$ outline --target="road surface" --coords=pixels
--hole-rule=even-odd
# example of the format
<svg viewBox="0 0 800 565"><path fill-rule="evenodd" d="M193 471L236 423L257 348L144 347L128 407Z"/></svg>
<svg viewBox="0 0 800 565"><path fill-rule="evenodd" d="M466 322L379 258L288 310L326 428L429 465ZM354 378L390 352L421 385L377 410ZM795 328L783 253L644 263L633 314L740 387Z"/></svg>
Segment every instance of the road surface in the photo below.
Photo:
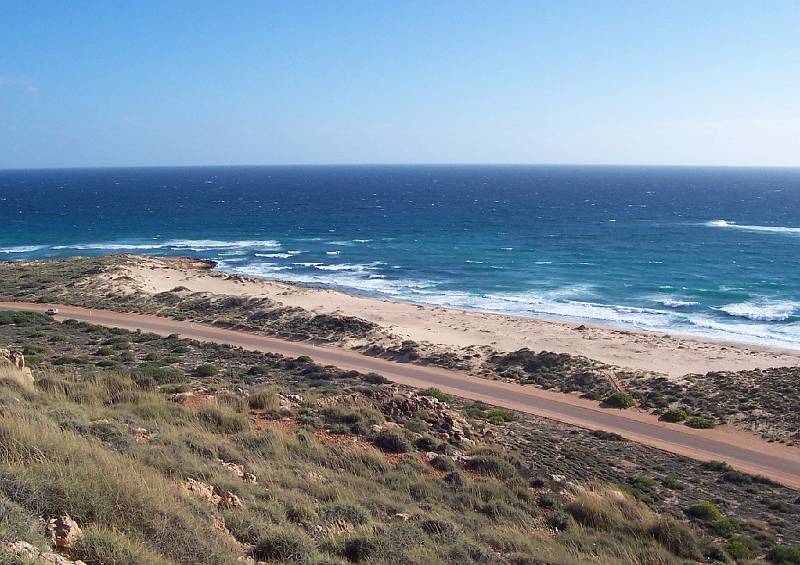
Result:
<svg viewBox="0 0 800 565"><path fill-rule="evenodd" d="M70 318L106 326L151 332L162 335L177 334L186 338L235 346L257 351L278 353L287 356L309 355L318 363L361 372L376 372L397 383L421 388L434 386L446 393L540 416L589 429L614 432L632 441L702 461L721 460L744 472L761 475L795 489L800 489L800 449L767 442L755 435L725 427L708 430L694 430L681 425L661 422L654 416L633 410L603 409L595 402L564 394L502 381L489 380L442 368L399 363L363 355L348 349L297 342L241 331L223 329L207 325L152 316L81 308L63 305L0 302L0 310L23 310L43 312L49 308L59 308L56 318L62 320Z"/></svg>

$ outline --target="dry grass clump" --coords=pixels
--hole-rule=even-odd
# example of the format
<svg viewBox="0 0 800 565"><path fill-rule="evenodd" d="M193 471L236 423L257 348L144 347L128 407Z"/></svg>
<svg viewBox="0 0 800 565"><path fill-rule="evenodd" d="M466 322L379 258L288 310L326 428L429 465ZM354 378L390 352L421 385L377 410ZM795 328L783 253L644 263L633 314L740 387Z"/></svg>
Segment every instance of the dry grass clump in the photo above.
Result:
<svg viewBox="0 0 800 565"><path fill-rule="evenodd" d="M0 382L12 388L17 389L22 392L30 392L33 390L33 386L29 378L21 371L7 364L3 363L0 366Z"/></svg>
<svg viewBox="0 0 800 565"><path fill-rule="evenodd" d="M690 528L684 523L674 518L656 514L641 502L622 491L605 485L593 485L563 507L579 525L597 530L612 532L624 532L637 538L649 538L658 542L672 553L684 557L696 559L700 557L698 540Z"/></svg>

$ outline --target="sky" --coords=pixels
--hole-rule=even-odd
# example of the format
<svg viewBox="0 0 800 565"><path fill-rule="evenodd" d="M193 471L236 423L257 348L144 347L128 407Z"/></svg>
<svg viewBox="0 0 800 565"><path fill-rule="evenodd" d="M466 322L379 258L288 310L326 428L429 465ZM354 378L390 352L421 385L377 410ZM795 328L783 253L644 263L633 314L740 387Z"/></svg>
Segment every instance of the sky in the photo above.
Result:
<svg viewBox="0 0 800 565"><path fill-rule="evenodd" d="M414 0L338 1L136 1L0 1L0 168L180 165L394 163L507 163L735 165L800 166L800 0L612 1Z"/></svg>

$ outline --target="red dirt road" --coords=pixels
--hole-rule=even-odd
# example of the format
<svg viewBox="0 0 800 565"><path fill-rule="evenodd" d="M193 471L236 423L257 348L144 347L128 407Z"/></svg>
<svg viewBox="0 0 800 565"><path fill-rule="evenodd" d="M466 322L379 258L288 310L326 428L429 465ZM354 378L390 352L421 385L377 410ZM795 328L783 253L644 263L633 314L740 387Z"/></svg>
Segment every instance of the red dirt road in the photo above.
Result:
<svg viewBox="0 0 800 565"><path fill-rule="evenodd" d="M741 471L761 475L795 489L800 489L800 449L767 442L755 435L725 427L708 430L694 430L681 425L661 422L654 416L633 410L602 409L597 403L574 396L506 382L489 380L446 369L399 363L367 356L342 348L319 346L240 331L222 329L207 325L152 316L82 308L60 305L0 302L0 310L25 310L42 312L51 307L59 308L58 320L70 318L106 326L151 332L162 335L178 334L186 338L235 346L257 351L278 353L287 356L309 355L318 363L361 372L376 372L397 383L421 388L434 386L449 394L529 413L589 429L613 432L635 442L699 460L722 460Z"/></svg>

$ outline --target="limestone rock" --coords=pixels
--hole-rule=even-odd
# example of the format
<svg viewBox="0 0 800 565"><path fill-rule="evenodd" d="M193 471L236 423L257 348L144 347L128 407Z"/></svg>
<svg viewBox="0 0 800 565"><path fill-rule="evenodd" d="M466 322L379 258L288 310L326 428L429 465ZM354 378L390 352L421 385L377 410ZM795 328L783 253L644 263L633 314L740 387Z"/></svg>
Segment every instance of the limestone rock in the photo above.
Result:
<svg viewBox="0 0 800 565"><path fill-rule="evenodd" d="M214 493L214 487L189 477L184 485L184 489L190 494L207 501L215 505L219 505L222 499L220 496Z"/></svg>
<svg viewBox="0 0 800 565"><path fill-rule="evenodd" d="M228 509L237 508L242 508L243 506L240 498L235 494L229 491L227 491L218 504L222 508Z"/></svg>
<svg viewBox="0 0 800 565"><path fill-rule="evenodd" d="M46 531L54 548L60 551L67 551L71 549L75 541L82 536L82 532L78 524L67 515L62 515L57 518L49 520L46 527Z"/></svg>

